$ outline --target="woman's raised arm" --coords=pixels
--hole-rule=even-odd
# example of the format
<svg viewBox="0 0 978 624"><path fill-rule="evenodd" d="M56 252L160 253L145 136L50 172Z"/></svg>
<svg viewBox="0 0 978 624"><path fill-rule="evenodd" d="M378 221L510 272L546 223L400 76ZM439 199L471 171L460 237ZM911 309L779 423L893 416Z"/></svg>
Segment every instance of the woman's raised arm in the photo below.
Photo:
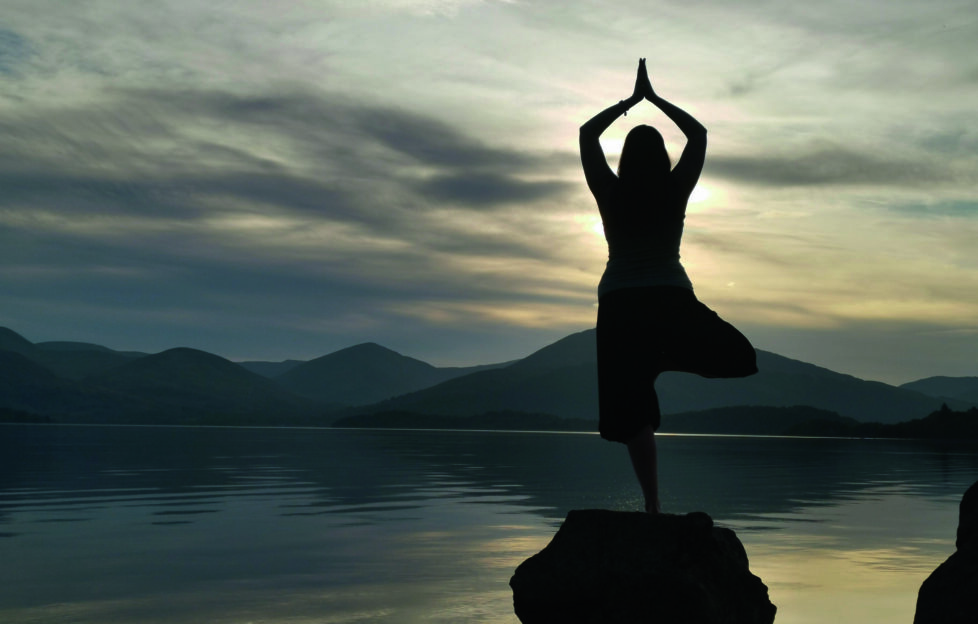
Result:
<svg viewBox="0 0 978 624"><path fill-rule="evenodd" d="M707 131L705 127L688 113L657 95L649 82L645 96L651 103L657 107L676 124L686 137L687 143L677 164L672 171L672 177L687 193L691 193L697 182L705 162L707 139Z"/></svg>
<svg viewBox="0 0 978 624"><path fill-rule="evenodd" d="M583 125L580 129L579 138L581 157L586 180L590 190L596 196L615 180L616 176L609 167L599 139L601 135L614 121L646 96L642 81L648 82L644 59L640 59L639 68L635 86L632 94L627 100L622 100L598 113Z"/></svg>

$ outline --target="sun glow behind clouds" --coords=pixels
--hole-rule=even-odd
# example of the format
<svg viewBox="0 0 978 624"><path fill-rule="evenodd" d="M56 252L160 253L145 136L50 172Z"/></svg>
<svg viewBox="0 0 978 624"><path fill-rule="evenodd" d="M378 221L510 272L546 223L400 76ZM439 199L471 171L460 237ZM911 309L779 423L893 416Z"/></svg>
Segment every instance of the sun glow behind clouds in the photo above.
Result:
<svg viewBox="0 0 978 624"><path fill-rule="evenodd" d="M697 204L706 201L710 198L711 194L710 190L702 184L698 184L694 189L688 200L688 204Z"/></svg>
<svg viewBox="0 0 978 624"><path fill-rule="evenodd" d="M579 221L583 222L588 230L597 235L600 241L604 241L604 237L605 235L603 223L600 216L591 216L593 217L580 218Z"/></svg>

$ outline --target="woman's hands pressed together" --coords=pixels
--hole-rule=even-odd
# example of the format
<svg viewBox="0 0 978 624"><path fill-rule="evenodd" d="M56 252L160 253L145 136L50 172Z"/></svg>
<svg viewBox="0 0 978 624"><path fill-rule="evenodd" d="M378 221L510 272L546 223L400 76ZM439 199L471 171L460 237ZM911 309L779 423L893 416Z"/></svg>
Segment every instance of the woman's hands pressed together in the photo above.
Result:
<svg viewBox="0 0 978 624"><path fill-rule="evenodd" d="M640 58L636 78L635 86L633 92L632 97L636 102L642 99L647 99L651 102L655 98L655 93L652 87L647 71L645 58Z"/></svg>

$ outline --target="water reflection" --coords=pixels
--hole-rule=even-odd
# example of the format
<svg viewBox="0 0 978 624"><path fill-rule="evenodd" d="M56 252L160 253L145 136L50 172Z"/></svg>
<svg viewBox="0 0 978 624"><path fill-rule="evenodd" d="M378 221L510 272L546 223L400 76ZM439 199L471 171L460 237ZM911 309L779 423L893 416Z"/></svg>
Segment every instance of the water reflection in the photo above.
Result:
<svg viewBox="0 0 978 624"><path fill-rule="evenodd" d="M587 434L366 431L83 427L6 427L0 444L0 510L8 514L15 501L19 510L92 511L124 504L157 508L156 515L186 515L219 510L228 497L276 496L283 515L411 510L434 498L467 498L491 505L506 500L549 519L562 519L569 509L584 507L632 508L638 496L622 448ZM777 518L781 523L795 510L872 496L891 497L899 491L910 496L957 499L978 472L974 446L904 441L686 437L660 436L663 505L674 511L702 509L719 518Z"/></svg>
<svg viewBox="0 0 978 624"><path fill-rule="evenodd" d="M586 434L36 426L0 426L0 621L57 620L61 609L76 621L237 621L246 614L291 621L514 622L507 580L515 565L542 547L570 508L638 509L641 501L622 448ZM826 602L839 610L837 622L909 621L918 584L953 549L957 501L978 474L978 457L973 446L872 440L802 440L661 436L662 501L667 511L703 510L737 530L749 551L753 570L768 582L781 622L805 622L817 603L824 622Z"/></svg>

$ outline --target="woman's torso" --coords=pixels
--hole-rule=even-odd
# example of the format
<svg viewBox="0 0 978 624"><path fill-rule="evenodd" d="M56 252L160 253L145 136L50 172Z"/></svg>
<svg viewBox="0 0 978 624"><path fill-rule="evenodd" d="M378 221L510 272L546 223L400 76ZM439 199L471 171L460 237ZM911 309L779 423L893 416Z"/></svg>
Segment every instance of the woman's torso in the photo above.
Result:
<svg viewBox="0 0 978 624"><path fill-rule="evenodd" d="M683 230L687 198L675 195L668 187L658 192L629 191L620 181L605 198L597 198L609 251L609 258L598 289L599 298L608 292L622 288L657 286L678 286L692 290L692 285L680 261L680 246Z"/></svg>

